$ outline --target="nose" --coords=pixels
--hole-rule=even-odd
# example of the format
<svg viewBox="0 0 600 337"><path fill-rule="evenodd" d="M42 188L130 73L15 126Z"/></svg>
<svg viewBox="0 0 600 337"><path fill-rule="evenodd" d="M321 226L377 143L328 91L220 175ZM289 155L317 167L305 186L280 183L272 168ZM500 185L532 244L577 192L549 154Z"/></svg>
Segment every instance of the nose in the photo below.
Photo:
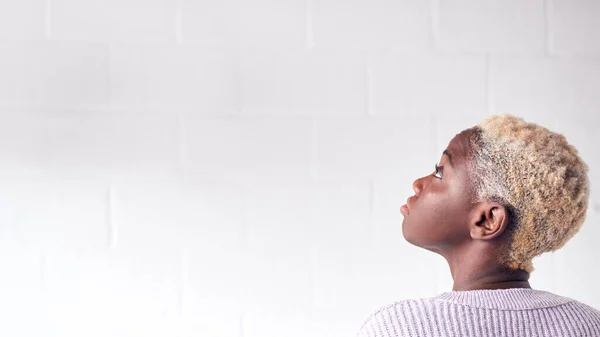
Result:
<svg viewBox="0 0 600 337"><path fill-rule="evenodd" d="M417 178L413 183L413 189L417 197L419 196L423 188L424 179L427 177Z"/></svg>

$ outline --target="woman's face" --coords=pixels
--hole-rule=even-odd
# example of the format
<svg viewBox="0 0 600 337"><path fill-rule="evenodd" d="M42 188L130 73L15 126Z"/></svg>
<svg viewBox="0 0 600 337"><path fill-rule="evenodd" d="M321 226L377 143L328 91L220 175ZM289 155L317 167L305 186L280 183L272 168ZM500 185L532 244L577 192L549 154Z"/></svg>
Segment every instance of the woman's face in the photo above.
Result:
<svg viewBox="0 0 600 337"><path fill-rule="evenodd" d="M473 206L469 186L469 179L466 168L466 161L469 157L468 135L475 130L471 128L456 135L450 142L439 160L437 172L431 174L415 180L413 184L415 195L408 199L407 204L408 210L403 207L402 211L404 218L402 225L403 235L407 241L414 245L436 252L446 251L450 248L460 245L463 241L469 238L468 215Z"/></svg>

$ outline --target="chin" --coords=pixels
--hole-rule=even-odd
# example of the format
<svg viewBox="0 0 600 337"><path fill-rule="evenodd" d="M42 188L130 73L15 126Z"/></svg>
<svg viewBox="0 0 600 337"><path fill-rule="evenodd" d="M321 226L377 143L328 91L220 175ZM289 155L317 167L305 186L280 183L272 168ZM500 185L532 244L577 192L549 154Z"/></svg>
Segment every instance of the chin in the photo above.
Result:
<svg viewBox="0 0 600 337"><path fill-rule="evenodd" d="M405 240L411 244L420 247L422 246L418 243L418 237L414 237L415 233L414 228L415 230L414 225L410 220L405 218L402 223L402 234Z"/></svg>
<svg viewBox="0 0 600 337"><path fill-rule="evenodd" d="M405 240L407 240L409 243L410 241L410 231L408 222L406 218L404 218L404 220L402 222L402 234Z"/></svg>

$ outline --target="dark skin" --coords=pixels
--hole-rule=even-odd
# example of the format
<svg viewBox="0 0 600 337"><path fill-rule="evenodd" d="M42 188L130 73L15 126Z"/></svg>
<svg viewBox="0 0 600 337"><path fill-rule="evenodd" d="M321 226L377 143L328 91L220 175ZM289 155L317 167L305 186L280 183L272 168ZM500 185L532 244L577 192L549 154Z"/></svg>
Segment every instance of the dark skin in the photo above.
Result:
<svg viewBox="0 0 600 337"><path fill-rule="evenodd" d="M409 212L404 217L402 228L405 239L412 244L440 254L447 260L454 282L453 291L518 288L531 288L529 281L529 273L523 270L514 270L498 265L494 258L504 253L502 246L508 238L507 226L509 222L507 210L502 204L492 201L471 203L472 197L466 165L471 153L467 137L476 130L472 128L463 131L455 136L450 142L438 164L438 172L425 176L414 181L413 186L416 195L408 199Z"/></svg>

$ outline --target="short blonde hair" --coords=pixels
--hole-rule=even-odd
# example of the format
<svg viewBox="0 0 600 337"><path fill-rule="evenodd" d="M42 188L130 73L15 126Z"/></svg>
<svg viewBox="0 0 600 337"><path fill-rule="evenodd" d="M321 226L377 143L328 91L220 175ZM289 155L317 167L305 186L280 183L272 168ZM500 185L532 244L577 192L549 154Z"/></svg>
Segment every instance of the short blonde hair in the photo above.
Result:
<svg viewBox="0 0 600 337"><path fill-rule="evenodd" d="M534 123L527 123L521 118L506 114L488 117L475 127L469 138L470 152L468 168L474 197L473 202L491 200L499 202L507 207L510 221L507 230L511 236L504 246L506 253L498 258L498 264L514 269L521 269L531 273L534 269L531 259L545 252L556 251L578 232L584 221L589 199L588 167L578 154L576 148L569 144L564 136Z"/></svg>

